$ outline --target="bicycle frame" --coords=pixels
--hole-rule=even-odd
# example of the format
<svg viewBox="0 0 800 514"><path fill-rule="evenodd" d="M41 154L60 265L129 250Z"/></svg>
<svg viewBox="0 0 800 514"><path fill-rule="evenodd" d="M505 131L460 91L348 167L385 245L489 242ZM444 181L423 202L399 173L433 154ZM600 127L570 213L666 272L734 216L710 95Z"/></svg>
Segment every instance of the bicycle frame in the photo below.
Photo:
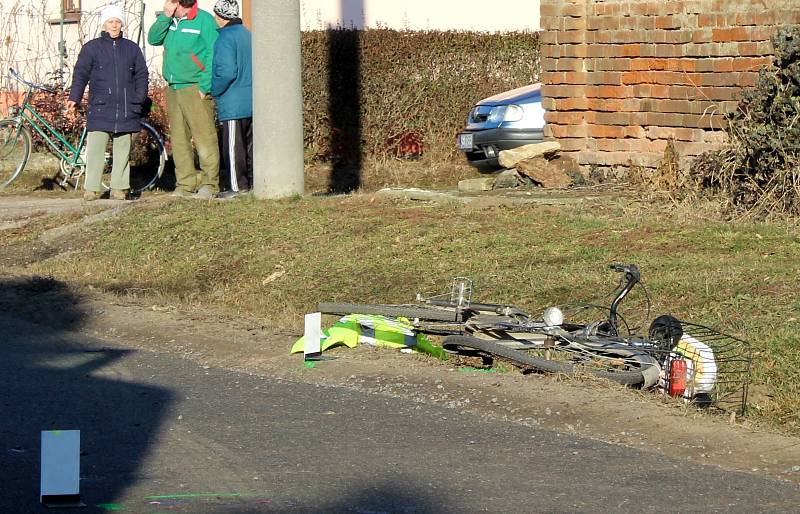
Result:
<svg viewBox="0 0 800 514"><path fill-rule="evenodd" d="M519 323L535 326L540 325L540 321L523 310L511 305L487 303L475 303L469 298L462 302L454 299L452 294L446 299L447 294L426 297L419 293L416 298L418 302L436 306L455 309L456 313L456 320L464 320L481 312L486 312L498 315L515 317ZM619 335L619 307L625 298L636 285L641 282L640 272L635 264L610 264L609 268L624 275L625 284L619 290L614 297L609 307L606 321L613 333L608 335ZM455 283L468 279L458 278ZM471 297L471 280L469 289Z"/></svg>
<svg viewBox="0 0 800 514"><path fill-rule="evenodd" d="M34 90L39 90L47 92L54 92L22 79L15 70L10 69L10 76L27 87L22 103L11 118L18 122L18 129L26 122L58 156L67 165L73 167L82 167L86 164L81 157L80 150L84 145L88 130L84 128L76 145L71 144L65 137L52 126L38 113L30 102Z"/></svg>
<svg viewBox="0 0 800 514"><path fill-rule="evenodd" d="M23 78L13 69L9 69L10 77L25 86L22 101L9 112L9 117L1 121L5 129L4 137L16 146L18 140L23 137L26 153L20 165L12 169L13 173L4 186L14 180L23 170L29 155L32 135L37 134L46 144L51 153L60 158L60 169L54 181L63 188L69 186L78 189L86 171L86 159L84 151L89 132L88 127L84 126L79 138L74 144L69 141L35 109L30 100L37 90L53 93L55 92L43 86L31 83ZM141 120L139 132L131 132L132 143L136 143L137 151L129 156L129 163L131 167L131 193L136 194L153 187L162 175L168 157L163 138L153 126ZM108 172L113 162L112 152L107 148L105 152L105 161L104 174ZM107 190L109 185L102 183Z"/></svg>
<svg viewBox="0 0 800 514"><path fill-rule="evenodd" d="M79 166L84 164L81 159L79 149L83 146L86 136L86 130L84 129L76 146L74 146L60 133L45 120L33 107L30 103L24 101L20 110L14 118L27 122L42 138L48 145L61 159L74 166ZM54 137L57 141L53 140Z"/></svg>

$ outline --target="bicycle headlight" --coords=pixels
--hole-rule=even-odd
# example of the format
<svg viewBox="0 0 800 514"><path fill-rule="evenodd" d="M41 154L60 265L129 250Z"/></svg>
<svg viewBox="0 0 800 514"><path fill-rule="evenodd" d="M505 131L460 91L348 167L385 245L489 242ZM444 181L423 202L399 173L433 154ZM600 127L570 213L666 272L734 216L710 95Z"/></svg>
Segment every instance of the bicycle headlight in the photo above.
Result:
<svg viewBox="0 0 800 514"><path fill-rule="evenodd" d="M548 307L543 314L543 320L545 324L549 327L559 326L563 324L564 318L563 312L557 307Z"/></svg>
<svg viewBox="0 0 800 514"><path fill-rule="evenodd" d="M14 105L9 105L8 110L8 115L9 117L13 117L17 115L19 111L18 106Z"/></svg>

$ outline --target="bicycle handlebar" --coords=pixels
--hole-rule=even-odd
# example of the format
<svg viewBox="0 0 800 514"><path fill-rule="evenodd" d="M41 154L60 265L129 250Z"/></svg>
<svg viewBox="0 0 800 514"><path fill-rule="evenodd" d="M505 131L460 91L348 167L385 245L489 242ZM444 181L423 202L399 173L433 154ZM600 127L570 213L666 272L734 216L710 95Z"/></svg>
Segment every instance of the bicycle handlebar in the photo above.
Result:
<svg viewBox="0 0 800 514"><path fill-rule="evenodd" d="M640 273L638 267L634 264L630 264L626 265L624 264L614 263L609 265L609 268L617 272L624 273L629 281L638 282L640 281Z"/></svg>
<svg viewBox="0 0 800 514"><path fill-rule="evenodd" d="M10 77L27 86L31 88L50 93L58 93L58 91L47 87L42 85L32 83L23 78L13 67L9 68Z"/></svg>
<svg viewBox="0 0 800 514"><path fill-rule="evenodd" d="M608 320L615 331L618 333L617 312L619 305L635 285L640 282L640 273L638 267L634 264L627 265L615 263L610 265L611 269L618 272L624 273L627 282L612 302L610 307Z"/></svg>

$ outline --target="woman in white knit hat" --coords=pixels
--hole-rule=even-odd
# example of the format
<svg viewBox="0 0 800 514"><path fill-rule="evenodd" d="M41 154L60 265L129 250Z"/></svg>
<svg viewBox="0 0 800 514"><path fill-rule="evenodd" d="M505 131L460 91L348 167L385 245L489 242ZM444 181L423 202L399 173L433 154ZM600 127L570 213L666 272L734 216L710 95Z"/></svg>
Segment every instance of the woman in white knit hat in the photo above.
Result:
<svg viewBox="0 0 800 514"><path fill-rule="evenodd" d="M87 107L87 130L86 173L84 199L88 201L100 198L102 191L101 176L105 161L105 150L109 137L113 142L113 158L111 178L111 199L121 200L126 199L130 184L130 166L129 162L132 134L140 131L142 108L147 96L149 83L147 67L141 50L136 44L121 35L125 20L122 8L110 3L100 13L101 36L84 44L75 66L70 94L65 106L72 111L81 100L88 83L89 95Z"/></svg>

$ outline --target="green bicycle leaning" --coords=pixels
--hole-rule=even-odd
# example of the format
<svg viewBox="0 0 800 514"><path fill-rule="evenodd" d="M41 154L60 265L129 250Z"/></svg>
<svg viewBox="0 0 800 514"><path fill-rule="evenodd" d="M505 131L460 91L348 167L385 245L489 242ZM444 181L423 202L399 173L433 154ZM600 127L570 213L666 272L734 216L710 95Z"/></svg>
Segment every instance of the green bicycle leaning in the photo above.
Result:
<svg viewBox="0 0 800 514"><path fill-rule="evenodd" d="M10 117L0 121L0 189L4 188L16 180L25 168L32 151L32 128L60 160L59 170L56 181L63 188L70 187L78 189L85 170L85 161L86 127L82 132L78 141L72 144L37 112L31 103L35 91L56 92L44 86L32 83L24 79L13 69L9 69L10 77L24 85L26 89L21 105L10 110ZM167 155L163 139L151 125L143 122L139 133L134 134L130 158L130 173L131 193L138 193L152 188L164 171ZM110 182L111 162L110 148L106 153L106 165L103 172L103 185L107 190Z"/></svg>

